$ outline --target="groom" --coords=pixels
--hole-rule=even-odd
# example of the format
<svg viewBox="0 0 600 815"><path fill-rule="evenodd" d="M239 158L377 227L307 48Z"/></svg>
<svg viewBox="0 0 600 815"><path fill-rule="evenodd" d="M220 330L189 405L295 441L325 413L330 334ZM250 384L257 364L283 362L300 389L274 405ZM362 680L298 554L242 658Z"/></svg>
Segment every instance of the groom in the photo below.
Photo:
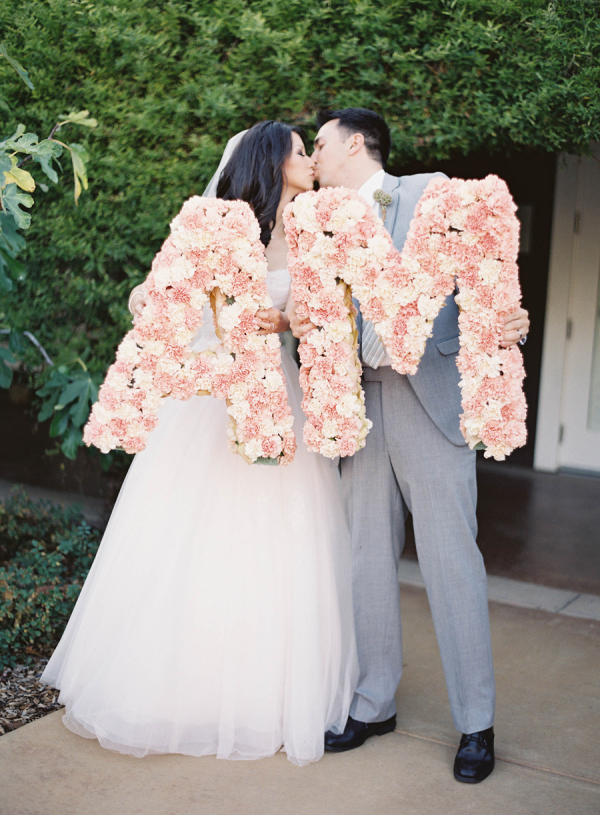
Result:
<svg viewBox="0 0 600 815"><path fill-rule="evenodd" d="M370 323L359 318L366 412L373 424L364 449L341 463L342 486L346 499L353 546L353 592L360 675L345 731L341 734L326 733L325 748L335 753L361 746L367 738L394 730L396 723L395 693L401 676L402 658L398 563L404 545L406 516L412 514L419 561L431 607L455 728L462 734L453 772L458 781L477 784L494 770L494 719L495 693L487 600L487 580L482 557L477 545L475 453L468 448L459 428L461 401L456 356L459 349L458 309L451 295L436 320L417 373L409 377L395 372ZM435 173L395 177L383 171L390 151L390 132L384 120L371 110L351 108L319 114L314 154L316 177L321 186L342 186L357 190L382 218L398 250L402 250L418 199ZM507 318L502 343L509 346L525 336L529 324L526 311L520 310ZM314 326L293 316L291 328L299 338Z"/></svg>

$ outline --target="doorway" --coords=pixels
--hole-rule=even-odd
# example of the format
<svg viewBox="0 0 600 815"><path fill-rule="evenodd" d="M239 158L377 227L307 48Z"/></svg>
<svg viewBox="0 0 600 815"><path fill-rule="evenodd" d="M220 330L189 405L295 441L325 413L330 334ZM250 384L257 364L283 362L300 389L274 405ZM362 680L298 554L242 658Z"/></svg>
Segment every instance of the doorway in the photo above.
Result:
<svg viewBox="0 0 600 815"><path fill-rule="evenodd" d="M540 394L540 404L535 455L535 469L550 470L564 469L600 474L600 145L596 145L591 156L580 157L559 157L557 176L552 247Z"/></svg>

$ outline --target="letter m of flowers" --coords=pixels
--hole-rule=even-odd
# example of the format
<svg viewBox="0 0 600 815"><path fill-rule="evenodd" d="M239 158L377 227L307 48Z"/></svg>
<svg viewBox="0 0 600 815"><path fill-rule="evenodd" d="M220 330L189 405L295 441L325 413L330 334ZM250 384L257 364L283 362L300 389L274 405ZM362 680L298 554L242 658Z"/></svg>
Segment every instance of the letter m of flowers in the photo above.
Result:
<svg viewBox="0 0 600 815"><path fill-rule="evenodd" d="M520 349L499 347L504 317L521 303L517 269L518 227L514 204L504 181L492 175L482 180L432 179L418 203L401 257L379 218L356 192L342 188L328 188L299 195L284 212L294 299L299 317L308 318L317 327L300 347L303 406L307 419L303 435L309 449L330 457L352 455L363 446L371 424L365 415L352 296L358 300L363 317L370 319L397 372L414 375L433 329L433 322L448 295L458 289L460 348L457 364L461 375L462 404L461 429L468 444L499 460L525 443L525 401L522 389L524 374Z"/></svg>
<svg viewBox="0 0 600 815"><path fill-rule="evenodd" d="M285 464L292 460L296 445L281 365L280 344L277 334L258 335L254 317L257 310L271 307L266 285L267 266L258 223L247 203L236 201L228 202L196 196L187 201L171 225L171 232L154 261L145 285L148 301L138 322L118 347L116 361L109 369L83 434L86 445L95 445L103 452L120 447L131 454L145 449L149 433L157 424L160 404L166 396L185 400L197 394L226 399L229 418L228 436L231 449L250 462ZM210 301L221 346L194 353L189 346L202 323L204 305Z"/></svg>

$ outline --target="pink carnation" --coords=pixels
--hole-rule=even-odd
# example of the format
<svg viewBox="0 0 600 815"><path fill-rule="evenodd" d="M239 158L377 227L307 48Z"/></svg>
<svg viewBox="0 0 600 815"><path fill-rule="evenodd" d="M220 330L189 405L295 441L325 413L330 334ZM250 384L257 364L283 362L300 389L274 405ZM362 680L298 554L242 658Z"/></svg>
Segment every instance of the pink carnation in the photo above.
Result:
<svg viewBox="0 0 600 815"><path fill-rule="evenodd" d="M461 428L471 447L483 441L490 455L502 458L525 439L522 359L518 349L503 350L499 346L503 317L521 301L517 267L518 229L514 204L505 183L494 175L482 180L432 179L418 203L401 256L394 248L386 230L367 205L359 216L361 199L356 192L339 188L325 188L300 195L286 209L284 214L293 292L298 314L322 328L300 348L301 363L300 382L304 393L303 408L307 416L304 435L308 448L329 455L351 455L362 446L369 424L364 417L364 399L359 378L360 368L353 343L354 319L347 282L351 268L352 294L360 301L364 317L372 319L397 372L415 374L435 317L457 285L461 295L461 349L457 361L464 390ZM342 429L336 418L337 405L352 412L357 425ZM351 352L353 374L345 377L331 370L331 364L347 363ZM413 301L395 300L395 292L415 291ZM376 238L377 258L367 252L367 239ZM362 252L361 265L353 266L354 252ZM340 332L339 324L348 321L349 332ZM469 428L482 428L480 436L474 436ZM340 279L346 290L332 289ZM483 382L472 394L473 381Z"/></svg>
<svg viewBox="0 0 600 815"><path fill-rule="evenodd" d="M120 348L118 360L110 367L84 432L85 444L95 444L105 452L118 446L133 454L145 448L148 433L157 425L160 398L167 395L184 400L201 391L226 400L234 409L239 399L234 386L254 381L253 415L237 425L233 418L229 421L235 441L232 446L250 461L256 459L245 454L246 442L260 442L263 454L285 464L293 459L295 444L285 386L271 388L268 398L263 381L273 371L279 372L282 383L280 350L278 340L265 336L256 347L255 311L271 306L266 286L266 261L260 238L260 228L249 206L241 201L227 202L195 196L186 202L172 224L172 232L155 258L146 283L149 305ZM187 345L202 323L202 310L191 306L194 291L210 294L216 285L215 274L222 297L251 297L252 305L233 322L219 328L225 354L219 357L212 351L193 353ZM247 254L239 251L239 238L247 238L252 246ZM275 432L262 431L276 424L287 429ZM145 383L142 389L133 386L137 381ZM211 237L210 246L204 241L208 233Z"/></svg>

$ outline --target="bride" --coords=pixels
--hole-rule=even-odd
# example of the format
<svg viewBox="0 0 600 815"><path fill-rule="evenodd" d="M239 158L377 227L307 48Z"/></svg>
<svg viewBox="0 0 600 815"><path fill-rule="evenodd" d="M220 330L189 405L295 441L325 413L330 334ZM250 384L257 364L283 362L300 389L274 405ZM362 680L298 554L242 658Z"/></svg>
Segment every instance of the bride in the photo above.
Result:
<svg viewBox="0 0 600 815"><path fill-rule="evenodd" d="M286 467L251 466L228 450L226 402L208 397L194 397L187 402L167 398L146 449L135 457L119 496L94 563L63 636L41 679L61 691L65 726L83 737L97 738L101 746L140 757L153 753L214 754L222 759L258 759L284 749L289 760L300 766L323 756L325 730L343 732L357 676L350 580L350 544L338 487L338 471L326 459L308 452L300 442L294 461ZM295 127L272 121L259 124L232 140L206 193L249 202L258 220L269 268L267 281L274 308L257 312L256 319L262 333L286 331L290 324L285 310L291 288L281 212L296 195L313 187L314 166ZM304 423L297 367L283 348L281 357L298 438ZM204 322L191 347L199 351L217 343L210 309L205 307Z"/></svg>

